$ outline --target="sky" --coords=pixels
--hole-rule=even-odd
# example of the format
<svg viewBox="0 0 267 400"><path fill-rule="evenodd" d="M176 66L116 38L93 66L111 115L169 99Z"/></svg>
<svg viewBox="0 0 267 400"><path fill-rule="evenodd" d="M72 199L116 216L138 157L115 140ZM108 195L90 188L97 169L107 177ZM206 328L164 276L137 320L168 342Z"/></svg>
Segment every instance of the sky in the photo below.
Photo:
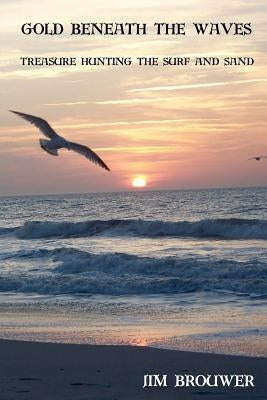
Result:
<svg viewBox="0 0 267 400"><path fill-rule="evenodd" d="M0 36L0 195L42 194L132 190L132 179L140 177L147 181L146 190L218 187L267 186L267 160L247 161L251 157L267 153L266 124L267 84L266 65L266 26L267 4L265 0L243 0L216 2L212 0L147 0L139 1L119 0L107 1L67 0L0 0L1 27ZM196 66L191 63L187 66L154 67L133 65L129 67L114 66L96 67L31 67L19 65L21 57L133 57L183 57L220 57L254 57L254 66ZM151 31L145 36L69 36L70 22L140 22L152 27L154 22L186 22L186 36L157 36ZM112 170L110 174L77 154L62 150L59 157L51 157L39 147L40 132L34 127L8 112L9 108L45 118L57 132L72 141L77 141L94 149ZM250 22L253 30L250 36L197 36L192 29L192 22ZM64 34L59 36L26 36L21 33L21 25L27 22L61 22L65 28Z"/></svg>

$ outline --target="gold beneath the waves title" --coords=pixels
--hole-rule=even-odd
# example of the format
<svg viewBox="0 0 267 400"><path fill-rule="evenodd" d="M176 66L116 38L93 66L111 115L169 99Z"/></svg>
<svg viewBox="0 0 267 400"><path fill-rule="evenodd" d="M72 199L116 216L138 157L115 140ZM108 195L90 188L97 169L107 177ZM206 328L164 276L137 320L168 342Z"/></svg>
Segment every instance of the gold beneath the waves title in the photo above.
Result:
<svg viewBox="0 0 267 400"><path fill-rule="evenodd" d="M151 26L145 23L128 22L124 23L104 22L92 22L86 23L82 22L76 23L77 22L68 24L67 32L71 35L93 36L97 35L104 36L131 36L152 34L157 35L185 36L188 30L193 31L197 35L203 36L220 35L245 36L252 34L252 27L250 22L202 22L182 23L178 22L174 23L156 22ZM61 35L66 30L63 24L56 22L38 23L40 22L26 22L21 27L21 32L25 35Z"/></svg>

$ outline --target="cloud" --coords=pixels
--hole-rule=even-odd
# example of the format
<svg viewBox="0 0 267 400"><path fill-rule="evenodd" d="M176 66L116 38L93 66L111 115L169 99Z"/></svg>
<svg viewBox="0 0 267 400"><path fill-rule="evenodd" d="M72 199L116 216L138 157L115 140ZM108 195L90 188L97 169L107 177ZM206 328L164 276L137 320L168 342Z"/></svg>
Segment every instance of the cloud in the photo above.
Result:
<svg viewBox="0 0 267 400"><path fill-rule="evenodd" d="M263 78L258 78L260 79L252 79L242 80L232 81L214 82L206 83L192 84L180 85L162 86L158 86L143 88L132 89L128 90L128 92L133 93L139 92L154 91L169 91L182 90L191 89L206 88L222 86L235 85L247 84L254 83L266 83L267 79Z"/></svg>
<svg viewBox="0 0 267 400"><path fill-rule="evenodd" d="M152 120L122 121L105 122L87 123L81 123L66 125L60 125L55 127L68 129L77 128L97 127L101 126L121 126L142 125L149 125L154 124L165 125L184 122L195 122L202 123L204 122L202 118L201 119L197 118L196 119L192 118L187 118L189 119L162 119ZM215 120L217 119L210 119L207 121Z"/></svg>
<svg viewBox="0 0 267 400"><path fill-rule="evenodd" d="M112 147L106 148L104 147L94 148L95 151L108 152L119 152L123 151L124 152L139 153L143 154L152 153L162 153L160 152L166 153L167 149L169 154L169 152L177 152L177 150L174 146L134 146L122 147L124 146L116 147Z"/></svg>
<svg viewBox="0 0 267 400"><path fill-rule="evenodd" d="M75 102L64 102L54 103L50 103L42 104L45 106L68 106L79 105L90 104L93 102L83 101L77 101Z"/></svg>
<svg viewBox="0 0 267 400"><path fill-rule="evenodd" d="M127 105L140 104L153 103L157 103L165 101L169 101L169 99L165 98L134 98L132 99L125 99L111 100L99 101L95 102L95 104L102 105Z"/></svg>

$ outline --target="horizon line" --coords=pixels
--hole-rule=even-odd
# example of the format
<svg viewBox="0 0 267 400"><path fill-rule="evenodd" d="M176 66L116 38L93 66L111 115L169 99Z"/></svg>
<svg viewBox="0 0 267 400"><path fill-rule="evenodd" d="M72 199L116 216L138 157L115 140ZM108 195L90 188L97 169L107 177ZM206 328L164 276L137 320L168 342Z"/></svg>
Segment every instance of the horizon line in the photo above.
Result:
<svg viewBox="0 0 267 400"><path fill-rule="evenodd" d="M138 193L163 192L167 192L171 191L176 192L193 191L226 190L250 189L267 189L267 185L257 186L224 186L204 187L188 188L180 189L176 188L162 189L131 189L108 191L104 191L82 192L69 192L59 193L29 194L21 194L1 195L0 193L0 198L21 197L33 197L56 196L61 196L84 195L90 195L105 194L128 193L126 194L133 193Z"/></svg>

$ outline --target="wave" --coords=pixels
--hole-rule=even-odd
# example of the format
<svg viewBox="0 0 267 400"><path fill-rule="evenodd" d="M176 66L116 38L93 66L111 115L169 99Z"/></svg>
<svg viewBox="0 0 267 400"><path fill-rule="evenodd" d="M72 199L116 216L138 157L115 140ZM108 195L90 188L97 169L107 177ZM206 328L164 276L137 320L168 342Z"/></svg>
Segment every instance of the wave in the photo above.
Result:
<svg viewBox="0 0 267 400"><path fill-rule="evenodd" d="M29 271L19 271L19 276L14 273L0 275L0 291L8 291L28 293L35 293L48 295L71 294L84 294L88 295L95 294L121 295L144 294L172 294L203 291L229 291L237 294L262 295L267 294L267 282L266 278L267 272L265 264L255 260L244 262L239 262L235 260L212 260L208 257L198 260L189 257L181 259L173 257L156 258L139 256L122 253L116 253L94 254L72 248L64 248L53 249L55 250L44 249L19 252L15 256L36 259L36 263L39 267ZM42 258L50 258L53 262L51 268L42 268Z"/></svg>
<svg viewBox="0 0 267 400"><path fill-rule="evenodd" d="M19 228L15 227L0 227L0 236L5 236L12 233L16 232Z"/></svg>
<svg viewBox="0 0 267 400"><path fill-rule="evenodd" d="M15 234L19 239L68 238L101 235L106 235L121 236L130 235L153 238L158 237L166 237L170 236L177 237L191 237L206 238L229 239L267 239L267 220L230 218L228 219L206 219L192 222L188 221L179 221L175 222L161 221L152 221L139 219L119 220L121 219L107 220L92 220L80 222L61 222L39 221L27 221L22 226L15 229Z"/></svg>

